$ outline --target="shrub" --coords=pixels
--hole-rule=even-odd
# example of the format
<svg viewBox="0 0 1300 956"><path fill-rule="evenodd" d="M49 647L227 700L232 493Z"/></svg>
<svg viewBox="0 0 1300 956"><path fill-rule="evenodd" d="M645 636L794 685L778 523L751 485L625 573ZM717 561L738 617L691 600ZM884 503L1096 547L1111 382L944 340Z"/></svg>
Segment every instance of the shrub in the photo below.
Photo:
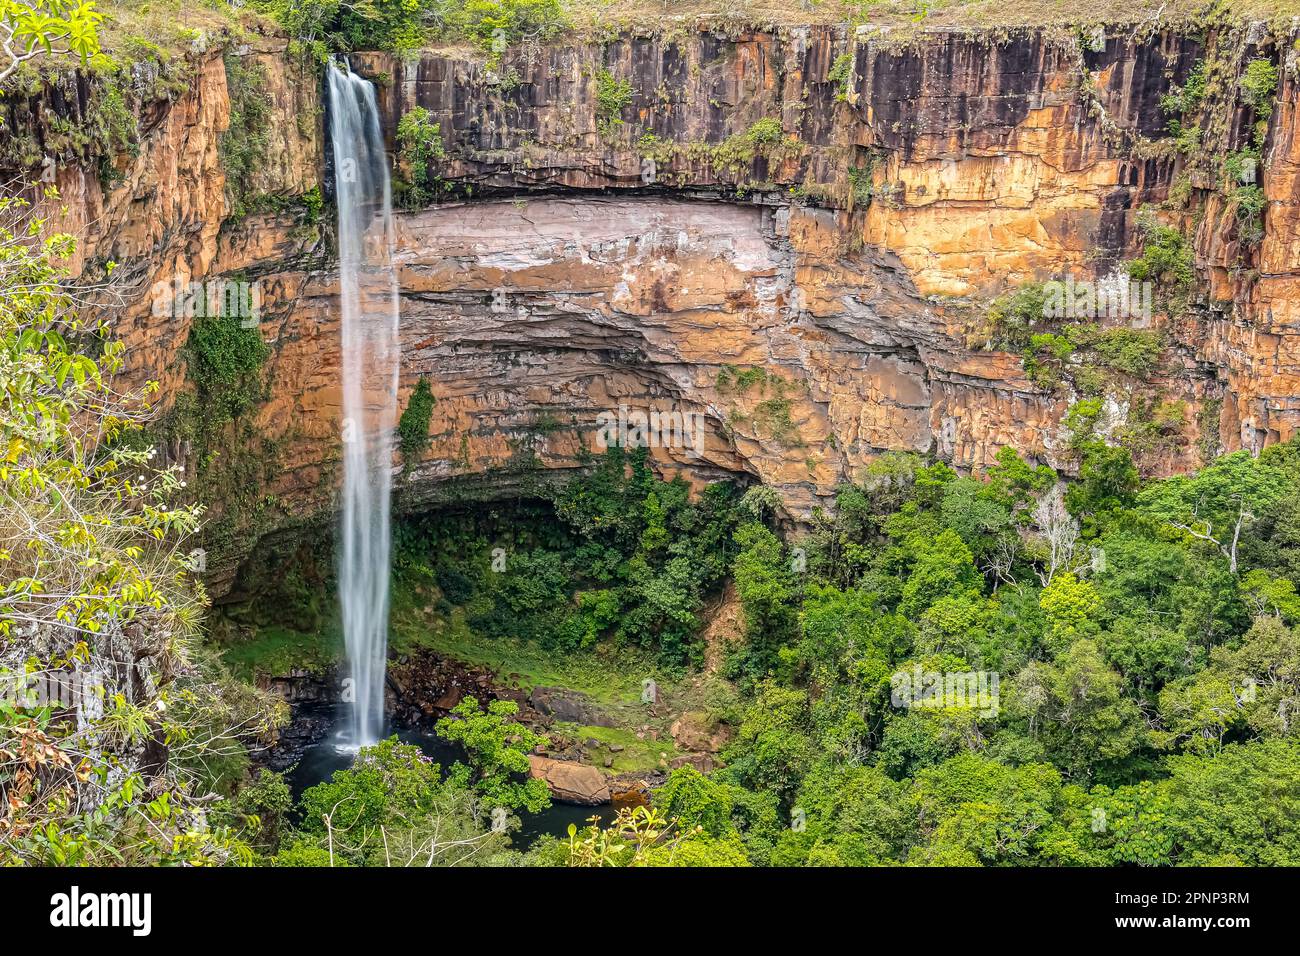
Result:
<svg viewBox="0 0 1300 956"><path fill-rule="evenodd" d="M432 394L427 378L422 376L417 383L399 420L398 427L400 445L403 455L408 461L416 456L428 446L429 442L428 430L436 400Z"/></svg>
<svg viewBox="0 0 1300 956"><path fill-rule="evenodd" d="M1153 369L1161 347L1160 334L1151 330L1121 328L1104 329L1089 345L1096 354L1098 362L1108 368L1138 378L1147 376Z"/></svg>
<svg viewBox="0 0 1300 956"><path fill-rule="evenodd" d="M1252 184L1238 186L1231 195L1231 205L1234 210L1239 228L1238 233L1239 239L1248 245L1257 243L1264 237L1263 216L1267 201L1264 191L1260 186Z"/></svg>
<svg viewBox="0 0 1300 956"><path fill-rule="evenodd" d="M802 149L801 145L797 139L785 136L779 119L766 117L756 121L745 131L734 135L712 149L709 158L717 168L739 175L745 174L756 158L778 156L786 151Z"/></svg>
<svg viewBox="0 0 1300 956"><path fill-rule="evenodd" d="M838 87L836 98L841 101L847 100L854 67L853 55L849 52L845 52L836 57L826 79Z"/></svg>
<svg viewBox="0 0 1300 956"><path fill-rule="evenodd" d="M770 117L766 117L755 121L748 129L748 140L758 151L765 152L780 143L784 137L780 120Z"/></svg>
<svg viewBox="0 0 1300 956"><path fill-rule="evenodd" d="M1248 171L1253 174L1258 168L1260 160L1260 155L1258 149L1248 148L1229 154L1224 161L1225 188L1231 189L1245 182L1252 183L1256 180L1254 175L1248 175Z"/></svg>
<svg viewBox="0 0 1300 956"><path fill-rule="evenodd" d="M656 805L662 807L666 817L684 832L698 827L710 837L723 837L733 831L731 795L726 787L711 780L693 767L685 766L673 771L665 784L655 795Z"/></svg>
<svg viewBox="0 0 1300 956"><path fill-rule="evenodd" d="M1129 263L1128 271L1131 278L1137 281L1151 281L1175 293L1186 293L1195 281L1194 255L1189 242L1178 229L1160 224L1151 216L1144 214L1139 216L1139 230L1145 241L1142 254Z"/></svg>
<svg viewBox="0 0 1300 956"><path fill-rule="evenodd" d="M1250 104L1258 116L1263 117L1271 113L1273 98L1277 88L1278 76L1277 67L1269 60L1257 57L1248 64L1240 82Z"/></svg>
<svg viewBox="0 0 1300 956"><path fill-rule="evenodd" d="M1195 64L1189 73L1186 81L1182 87L1172 87L1170 92L1161 98L1160 107L1167 115L1175 118L1183 116L1197 108L1205 95L1207 84L1204 61Z"/></svg>
<svg viewBox="0 0 1300 956"><path fill-rule="evenodd" d="M873 173L875 165L874 161L865 166L850 165L848 172L848 179L853 206L865 206L870 203L873 193Z"/></svg>
<svg viewBox="0 0 1300 956"><path fill-rule="evenodd" d="M432 121L430 111L422 107L416 106L401 117L395 131L402 163L410 169L411 181L416 187L428 184L430 163L446 156L441 137L440 124Z"/></svg>
<svg viewBox="0 0 1300 956"><path fill-rule="evenodd" d="M601 70L596 77L597 90L596 95L596 117L597 129L601 137L609 138L624 121L620 114L631 103L632 91L630 80L616 80L608 70Z"/></svg>
<svg viewBox="0 0 1300 956"><path fill-rule="evenodd" d="M988 347L1008 351L1018 351L1032 344L1033 329L1041 326L1045 314L1047 295L1043 285L1038 282L1019 286L1014 292L998 297L989 306L986 325Z"/></svg>
<svg viewBox="0 0 1300 956"><path fill-rule="evenodd" d="M1190 155L1199 149L1202 131L1198 126L1189 124L1188 120L1200 105L1207 91L1207 81L1204 62L1199 62L1192 68L1183 87L1175 87L1160 100L1160 108L1168 117L1167 130L1174 139L1175 148L1184 155Z"/></svg>
<svg viewBox="0 0 1300 956"><path fill-rule="evenodd" d="M261 397L261 368L271 352L257 327L245 328L237 317L225 314L196 319L191 329L187 347L191 356L190 373L197 387L206 418L214 424L236 417Z"/></svg>

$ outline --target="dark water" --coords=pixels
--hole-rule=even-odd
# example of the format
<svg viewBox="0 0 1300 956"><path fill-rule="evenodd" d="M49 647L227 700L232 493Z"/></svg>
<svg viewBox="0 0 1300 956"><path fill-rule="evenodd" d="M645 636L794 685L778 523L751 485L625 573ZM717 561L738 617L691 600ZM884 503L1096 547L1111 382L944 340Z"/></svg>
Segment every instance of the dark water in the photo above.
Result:
<svg viewBox="0 0 1300 956"><path fill-rule="evenodd" d="M330 730L321 740L307 749L298 763L284 775L296 802L305 790L318 783L329 780L334 773L350 767L356 755L356 749L350 746L351 716L347 707L327 708L331 723ZM460 748L443 741L435 735L386 723L383 729L384 738L395 735L404 743L415 745L426 755L445 768L463 755Z"/></svg>
<svg viewBox="0 0 1300 956"><path fill-rule="evenodd" d="M331 725L329 732L318 742L307 749L298 763L284 774L296 802L307 788L331 778L333 774L350 766L355 757L355 750L348 747L352 723L348 708L340 706L329 710ZM569 824L584 827L592 816L598 816L604 825L615 817L615 812L610 805L591 807L552 802L551 807L536 814L519 813L522 823L521 828L511 833L511 844L518 849L527 849L539 836L550 835L566 839ZM384 737L395 735L403 742L419 747L422 752L445 769L463 756L462 750L431 733L395 725L385 724Z"/></svg>
<svg viewBox="0 0 1300 956"><path fill-rule="evenodd" d="M512 844L518 849L526 849L540 836L551 835L567 840L567 828L571 823L580 829L588 824L593 816L599 817L601 825L608 825L615 817L615 811L611 805L583 806L554 802L549 808L537 814L521 814L522 827L511 835Z"/></svg>

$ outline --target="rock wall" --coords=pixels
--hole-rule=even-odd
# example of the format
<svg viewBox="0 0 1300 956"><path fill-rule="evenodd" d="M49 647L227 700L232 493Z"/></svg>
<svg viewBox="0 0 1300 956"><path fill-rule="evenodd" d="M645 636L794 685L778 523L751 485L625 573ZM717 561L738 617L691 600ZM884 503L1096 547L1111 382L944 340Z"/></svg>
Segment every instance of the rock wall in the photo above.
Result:
<svg viewBox="0 0 1300 956"><path fill-rule="evenodd" d="M1284 44L1257 28L1199 38L1168 32L1114 31L1106 38L1037 30L1008 35L924 32L903 43L824 27L767 32L630 37L509 52L498 64L468 51L429 51L410 64L375 54L353 57L354 68L377 79L391 149L400 117L418 105L439 123L445 154L425 170L430 195L398 218L403 354L400 404L424 375L436 396L428 447L415 462L394 457L403 508L458 495L512 495L575 466L595 446L602 414L658 410L700 415L704 437L653 450L657 462L696 481L741 474L778 487L794 519L804 519L883 450L917 449L978 470L1007 444L1068 470L1058 423L1073 395L1042 390L1027 378L1019 356L982 349L970 332L988 299L1030 279L1103 277L1136 252L1138 207L1165 203L1164 219L1193 235L1202 292L1185 312L1153 319L1166 332L1158 376L1126 387L1187 404L1181 439L1143 463L1154 474L1195 467L1202 448L1229 450L1287 439L1300 421L1295 325L1300 187L1295 68ZM328 515L338 481L340 361L329 237L291 206L232 220L218 145L230 106L221 56L197 54L189 92L149 108L136 157L118 156L121 182L105 192L83 157L58 170L70 225L86 233L85 261L116 259L132 270L140 296L118 320L134 377L161 378L168 398L184 392L187 319L153 316L147 289L178 276L240 275L262 283L261 335L271 346L264 404L230 429L230 444L265 459L258 493L266 503L252 537ZM1269 56L1283 67L1263 158L1264 236L1256 246L1242 243L1233 208L1211 177L1165 142L1160 100L1209 54L1237 70L1246 56ZM268 196L299 197L324 179L318 85L273 39L229 53L262 63L273 120L255 188ZM1231 81L1224 84L1203 149L1223 155L1248 141L1248 116ZM1169 204L1172 186L1190 174L1190 201ZM221 591L244 552L236 548L215 581ZM398 158L401 180L420 174Z"/></svg>

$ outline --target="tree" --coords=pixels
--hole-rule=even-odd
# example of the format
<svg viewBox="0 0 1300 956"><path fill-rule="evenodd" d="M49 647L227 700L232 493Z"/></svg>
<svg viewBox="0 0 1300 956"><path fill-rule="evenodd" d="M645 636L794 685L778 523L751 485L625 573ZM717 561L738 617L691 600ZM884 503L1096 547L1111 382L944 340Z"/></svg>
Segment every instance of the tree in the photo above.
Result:
<svg viewBox="0 0 1300 956"><path fill-rule="evenodd" d="M1032 505L1036 497L1058 485L1056 471L1045 465L1031 466L1009 446L1003 446L995 456L995 464L989 467L986 477L988 488L1015 512L1022 513Z"/></svg>
<svg viewBox="0 0 1300 956"><path fill-rule="evenodd" d="M960 754L935 767L919 771L910 799L923 841L910 852L907 862L925 865L1056 864L1078 862L1072 858L1078 852L1057 818L1063 795L1061 777L1055 768L1041 763L1014 768L976 754Z"/></svg>
<svg viewBox="0 0 1300 956"><path fill-rule="evenodd" d="M42 55L57 57L76 56L84 65L101 52L97 29L103 17L95 8L94 0L0 0L0 83L4 82L25 63Z"/></svg>
<svg viewBox="0 0 1300 956"><path fill-rule="evenodd" d="M860 487L846 485L837 489L835 507L828 512L818 507L813 512L814 531L806 538L809 571L844 588L851 587L870 560L870 552L864 543L878 528L878 518L868 497Z"/></svg>
<svg viewBox="0 0 1300 956"><path fill-rule="evenodd" d="M1068 488L1065 498L1066 506L1072 514L1089 519L1084 524L1101 522L1108 515L1129 507L1139 484L1139 476L1128 449L1110 446L1099 440L1084 442L1080 452L1081 458L1078 480Z"/></svg>
<svg viewBox="0 0 1300 956"><path fill-rule="evenodd" d="M1030 663L1013 679L1008 714L1024 720L1030 735L1041 739L1052 760L1075 779L1086 779L1098 772L1115 775L1122 771L1122 762L1139 748L1145 736L1140 710L1124 693L1123 679L1107 666L1093 640L1079 639L1062 653L1055 664Z"/></svg>
<svg viewBox="0 0 1300 956"><path fill-rule="evenodd" d="M1000 541L1004 539L1017 540L1014 531L1014 522L1010 503L989 484L973 478L959 478L946 485L940 508L943 524L957 533L970 549L975 560L985 559L996 551Z"/></svg>
<svg viewBox="0 0 1300 956"><path fill-rule="evenodd" d="M780 687L769 681L761 684L753 702L746 711L734 741L724 753L727 764L727 778L748 789L775 793L786 805L796 792L816 753L816 749L805 729L808 702L804 692Z"/></svg>
<svg viewBox="0 0 1300 956"><path fill-rule="evenodd" d="M791 641L796 633L797 620L794 602L795 584L790 566L784 555L780 540L762 524L751 521L741 525L735 532L735 542L739 550L733 565L733 573L745 617L744 670L756 678L765 674L775 661L777 649Z"/></svg>
<svg viewBox="0 0 1300 956"><path fill-rule="evenodd" d="M915 563L903 587L899 613L914 618L944 596L978 593L980 586L980 578L974 566L972 553L956 532L948 528L929 541L917 537L909 542L916 554Z"/></svg>
<svg viewBox="0 0 1300 956"><path fill-rule="evenodd" d="M891 718L886 726L881 743L876 755L876 765L893 779L901 781L914 776L920 768L935 765L954 755L962 749L961 735L951 733L949 723L937 718L933 711L915 710Z"/></svg>
<svg viewBox="0 0 1300 956"><path fill-rule="evenodd" d="M939 598L921 616L916 648L924 653L950 653L976 660L996 654L993 636L996 632L1000 610L998 603L981 595L978 591L972 590Z"/></svg>
<svg viewBox="0 0 1300 956"><path fill-rule="evenodd" d="M1222 748L1225 735L1244 718L1238 699L1239 688L1234 687L1231 678L1220 672L1207 670L1173 683L1162 689L1159 696L1159 713L1166 731L1156 732L1155 739L1159 744L1171 748L1180 744L1190 751L1198 753L1216 753Z"/></svg>
<svg viewBox="0 0 1300 956"><path fill-rule="evenodd" d="M1073 573L1066 572L1056 576L1039 594L1039 603L1048 621L1048 639L1053 649L1060 649L1072 643L1077 637L1096 634L1099 628L1098 616L1102 610L1103 604L1095 588L1090 582L1078 579Z"/></svg>
<svg viewBox="0 0 1300 956"><path fill-rule="evenodd" d="M700 836L693 836L671 844L654 846L644 853L642 865L653 867L683 867L734 868L751 866L744 845L736 834L722 839L716 839Z"/></svg>
<svg viewBox="0 0 1300 956"><path fill-rule="evenodd" d="M680 828L687 830L699 829L702 833L715 838L731 835L735 830L731 817L733 805L731 795L727 787L711 780L693 767L686 766L674 770L664 785L655 795L655 804L662 809L667 819L675 821Z"/></svg>
<svg viewBox="0 0 1300 956"><path fill-rule="evenodd" d="M1256 568L1248 572L1242 577L1240 588L1255 617L1270 615L1290 623L1300 623L1300 597L1292 580L1274 575L1265 570Z"/></svg>
<svg viewBox="0 0 1300 956"><path fill-rule="evenodd" d="M866 766L834 766L823 762L807 777L796 801L796 807L802 815L803 830L787 829L782 835L771 859L772 865L869 866L896 863L905 856L908 845L916 839L914 821L904 798L905 788L891 780L879 768Z"/></svg>
<svg viewBox="0 0 1300 956"><path fill-rule="evenodd" d="M1033 510L1033 520L1037 530L1037 538L1041 542L1043 569L1036 572L1044 587L1051 584L1058 571L1077 571L1076 553L1080 532L1079 522L1071 515L1065 504L1065 495L1062 486L1055 486L1043 496Z"/></svg>
<svg viewBox="0 0 1300 956"><path fill-rule="evenodd" d="M848 670L860 671L862 662L877 661L884 670L910 649L910 643L902 640L898 629L891 627L880 609L877 596L862 589L841 590L831 586L811 584L801 610L802 637L801 654L814 671L814 679L823 684L829 683Z"/></svg>
<svg viewBox="0 0 1300 956"><path fill-rule="evenodd" d="M415 746L401 743L394 737L360 751L351 766L334 774L331 780L308 789L301 798L301 830L285 840L285 847L276 855L276 865L457 866L489 861L507 854L508 835L502 828L488 824L487 801L477 796L454 774L444 781L439 765L430 760Z"/></svg>
<svg viewBox="0 0 1300 956"><path fill-rule="evenodd" d="M1293 476L1285 469L1275 465L1272 458L1253 459L1249 453L1243 451L1224 456L1192 477L1178 476L1156 484L1141 496L1140 508L1192 539L1212 544L1228 561L1231 574L1238 573L1238 552L1243 531L1257 515L1274 504L1286 494Z"/></svg>
<svg viewBox="0 0 1300 956"><path fill-rule="evenodd" d="M546 740L517 721L507 719L518 713L518 705L512 701L498 700L490 702L485 711L481 710L477 699L467 696L451 711L452 715L437 722L436 733L448 741L461 744L466 750L468 765L455 764L452 775L466 782L491 806L537 812L550 805L549 791L544 781L534 778L518 780L529 771L528 753Z"/></svg>
<svg viewBox="0 0 1300 956"><path fill-rule="evenodd" d="M846 591L817 583L810 584L801 615L804 636L798 647L799 678L821 691L812 702L812 718L823 750L839 759L854 762L866 759L879 739L889 708L889 684L894 662L911 650L914 627L896 615L881 612L878 597L859 587Z"/></svg>
<svg viewBox="0 0 1300 956"><path fill-rule="evenodd" d="M666 524L667 515L657 494L652 492L645 498L644 509L644 526L639 545L640 551L648 555L658 554L668 545L670 537Z"/></svg>
<svg viewBox="0 0 1300 956"><path fill-rule="evenodd" d="M1230 738L1250 736L1285 736L1300 733L1300 639L1276 617L1264 616L1255 622L1239 648L1218 647L1212 650L1209 667L1166 686L1159 694L1159 712L1163 729L1154 735L1159 744L1168 748L1180 747L1193 753L1212 754L1219 752Z"/></svg>
<svg viewBox="0 0 1300 956"><path fill-rule="evenodd" d="M697 835L695 830L684 830L678 827L658 809L641 806L620 809L611 826L601 827L596 816L589 825L581 830L575 825L569 825L566 864L571 867L633 867L655 865L673 865L673 854L690 838ZM738 859L733 855L720 865L743 865L747 863L741 850ZM704 861L696 860L693 865L716 865L706 857Z"/></svg>
<svg viewBox="0 0 1300 956"><path fill-rule="evenodd" d="M0 374L5 398L0 420L0 680L53 681L68 692L58 703L7 700L0 704L0 861L55 864L219 863L250 858L250 852L226 826L213 825L194 799L215 800L211 781L188 769L244 752L238 737L268 731L284 713L250 692L254 707L239 715L219 671L194 653L194 644L205 598L185 543L200 524L201 506L180 504L183 484L176 468L155 461L155 452L139 439L156 382L124 395L113 389L112 376L122 364L122 346L80 318L83 311L112 302L111 276L98 284L88 277L74 287L61 265L76 249L73 236L48 233L46 222L22 198L0 197ZM73 344L93 333L106 337L97 362Z"/></svg>
<svg viewBox="0 0 1300 956"><path fill-rule="evenodd" d="M465 0L463 9L457 19L469 35L487 44L499 35L512 42L523 40L545 41L554 37L567 23L560 0Z"/></svg>
<svg viewBox="0 0 1300 956"><path fill-rule="evenodd" d="M1079 806L1074 814L1074 828L1080 842L1094 849L1100 856L1089 864L1155 866L1170 865L1174 862L1175 838L1171 828L1171 811L1168 785L1164 782L1143 781L1139 784L1112 789L1097 785L1078 799Z"/></svg>
<svg viewBox="0 0 1300 956"><path fill-rule="evenodd" d="M249 843L261 852L274 853L278 848L282 837L289 828L289 816L294 805L288 785L282 775L263 768L258 775L239 790L235 798L230 803L230 809L251 832Z"/></svg>
<svg viewBox="0 0 1300 956"><path fill-rule="evenodd" d="M1169 827L1176 841L1175 858L1182 865L1297 866L1300 862L1300 740L1274 740L1227 746L1215 756L1188 755L1168 759Z"/></svg>

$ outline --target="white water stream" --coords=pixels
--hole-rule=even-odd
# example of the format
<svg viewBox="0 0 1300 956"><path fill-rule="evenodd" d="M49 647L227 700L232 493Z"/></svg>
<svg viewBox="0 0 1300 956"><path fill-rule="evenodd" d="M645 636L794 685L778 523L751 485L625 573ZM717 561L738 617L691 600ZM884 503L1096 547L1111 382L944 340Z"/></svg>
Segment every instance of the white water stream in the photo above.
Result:
<svg viewBox="0 0 1300 956"><path fill-rule="evenodd" d="M391 552L390 507L395 410L399 360L397 286L393 257L393 227L389 174L373 84L332 65L329 69L330 119L338 216L342 344L344 480L338 574L343 626L354 703L351 748L375 743L382 735Z"/></svg>

